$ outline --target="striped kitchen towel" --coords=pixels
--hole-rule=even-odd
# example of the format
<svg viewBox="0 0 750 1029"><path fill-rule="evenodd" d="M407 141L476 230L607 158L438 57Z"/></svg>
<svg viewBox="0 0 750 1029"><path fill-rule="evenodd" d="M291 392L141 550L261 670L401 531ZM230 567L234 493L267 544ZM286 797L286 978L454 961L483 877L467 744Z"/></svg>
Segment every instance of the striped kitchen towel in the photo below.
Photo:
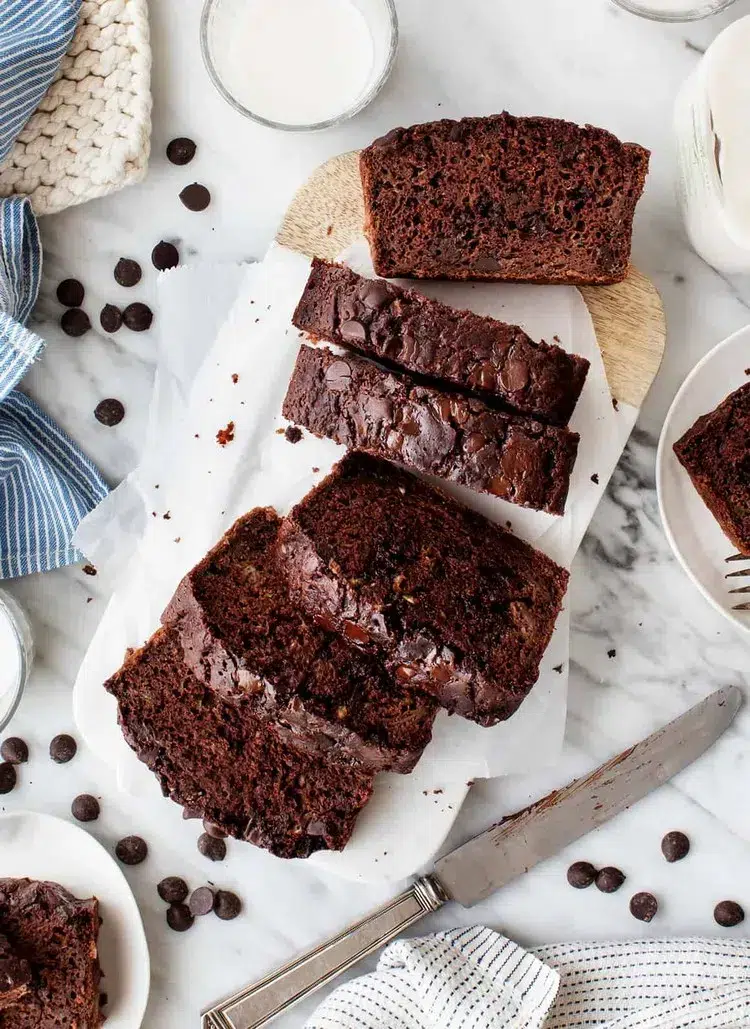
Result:
<svg viewBox="0 0 750 1029"><path fill-rule="evenodd" d="M306 1024L306 1029L539 1029L738 1029L750 1025L750 940L651 940L623 943L577 943L548 946L529 952L486 927L472 927L437 933L428 937L397 941L384 951L376 972L348 982L333 993Z"/></svg>
<svg viewBox="0 0 750 1029"><path fill-rule="evenodd" d="M44 340L24 327L38 296L41 274L41 248L37 225L28 200L16 197L0 201L0 579L53 569L82 558L70 542L80 520L107 494L107 487L97 469L62 430L27 396L15 388L44 345ZM6 157L19 131L34 111L53 78L73 34L81 0L0 0L0 161Z"/></svg>

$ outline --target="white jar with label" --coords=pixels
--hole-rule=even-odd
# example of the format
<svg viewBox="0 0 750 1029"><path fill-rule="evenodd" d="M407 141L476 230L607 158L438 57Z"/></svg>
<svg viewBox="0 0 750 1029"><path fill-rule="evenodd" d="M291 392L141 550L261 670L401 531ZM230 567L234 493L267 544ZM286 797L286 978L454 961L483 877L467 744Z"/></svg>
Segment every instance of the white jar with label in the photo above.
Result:
<svg viewBox="0 0 750 1029"><path fill-rule="evenodd" d="M720 34L702 57L677 98L675 117L679 163L679 198L689 238L697 253L719 271L729 274L750 273L750 15L736 21Z"/></svg>

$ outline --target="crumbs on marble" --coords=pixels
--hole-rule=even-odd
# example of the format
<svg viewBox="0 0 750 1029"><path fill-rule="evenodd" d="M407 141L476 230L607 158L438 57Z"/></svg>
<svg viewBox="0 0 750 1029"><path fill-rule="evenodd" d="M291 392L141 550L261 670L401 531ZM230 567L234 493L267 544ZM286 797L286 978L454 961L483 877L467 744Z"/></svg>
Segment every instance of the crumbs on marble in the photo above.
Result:
<svg viewBox="0 0 750 1029"><path fill-rule="evenodd" d="M284 428L277 428L279 429L275 430L277 435L285 435L286 429Z"/></svg>
<svg viewBox="0 0 750 1029"><path fill-rule="evenodd" d="M554 671L559 674L562 674L563 670L563 664L560 664L553 667L553 671Z"/></svg>
<svg viewBox="0 0 750 1029"><path fill-rule="evenodd" d="M598 473L593 473L590 478L593 483L599 485L600 481Z"/></svg>
<svg viewBox="0 0 750 1029"><path fill-rule="evenodd" d="M513 529L512 528L512 522L511 520L507 520L506 523L506 528L509 530Z"/></svg>
<svg viewBox="0 0 750 1029"><path fill-rule="evenodd" d="M181 537L176 537L174 540L175 543L179 544L181 541Z"/></svg>
<svg viewBox="0 0 750 1029"><path fill-rule="evenodd" d="M613 397L612 400L612 405L615 411L619 411L619 403L617 399Z"/></svg>
<svg viewBox="0 0 750 1029"><path fill-rule="evenodd" d="M616 657L617 653L616 649L613 648L609 650L608 649L607 654L608 658L612 659Z"/></svg>
<svg viewBox="0 0 750 1029"><path fill-rule="evenodd" d="M746 376L750 376L750 368L746 368L744 371L744 373Z"/></svg>
<svg viewBox="0 0 750 1029"><path fill-rule="evenodd" d="M302 431L298 426L288 425L284 431L285 438L290 444L295 444L301 441L303 437Z"/></svg>
<svg viewBox="0 0 750 1029"><path fill-rule="evenodd" d="M226 427L217 431L216 438L218 444L223 447L232 442L235 437L234 435L235 425L234 421L229 421Z"/></svg>
<svg viewBox="0 0 750 1029"><path fill-rule="evenodd" d="M200 437L198 433L194 434L194 438L199 439Z"/></svg>
<svg viewBox="0 0 750 1029"><path fill-rule="evenodd" d="M559 336L558 335L554 335L553 337L553 341L558 344L562 343L561 342L561 340Z"/></svg>
<svg viewBox="0 0 750 1029"><path fill-rule="evenodd" d="M94 598L92 597L87 597L86 602L88 604L92 602Z"/></svg>
<svg viewBox="0 0 750 1029"><path fill-rule="evenodd" d="M83 573L89 576L97 576L97 570L92 564L88 564L82 567Z"/></svg>
<svg viewBox="0 0 750 1029"><path fill-rule="evenodd" d="M316 474L320 472L320 468L316 466L314 466L312 467L312 471L315 475Z"/></svg>
<svg viewBox="0 0 750 1029"><path fill-rule="evenodd" d="M237 384L239 380L239 376L238 373L232 373L231 378L231 380L233 384Z"/></svg>
<svg viewBox="0 0 750 1029"><path fill-rule="evenodd" d="M171 512L167 511L162 516L164 520L171 520Z"/></svg>
<svg viewBox="0 0 750 1029"><path fill-rule="evenodd" d="M469 788L473 787L475 785L475 781L476 780L472 779L466 782L466 786Z"/></svg>

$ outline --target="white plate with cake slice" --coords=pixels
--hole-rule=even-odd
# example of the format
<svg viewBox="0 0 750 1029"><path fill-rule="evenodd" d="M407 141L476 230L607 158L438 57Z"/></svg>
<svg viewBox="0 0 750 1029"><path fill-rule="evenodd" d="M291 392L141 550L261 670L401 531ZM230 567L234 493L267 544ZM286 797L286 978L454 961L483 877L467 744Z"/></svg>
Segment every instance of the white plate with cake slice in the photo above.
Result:
<svg viewBox="0 0 750 1029"><path fill-rule="evenodd" d="M727 537L695 488L688 474L675 455L673 447L700 417L713 411L731 393L750 381L750 325L738 331L711 350L695 367L685 380L672 403L662 430L657 454L656 481L660 513L666 536L679 562L705 598L740 630L750 634L750 612L734 610L735 605L748 601L750 596L730 593L731 589L750 583L750 576L727 578L729 572L750 568L750 558L745 562L726 562L738 550Z"/></svg>
<svg viewBox="0 0 750 1029"><path fill-rule="evenodd" d="M98 842L83 829L50 815L24 811L0 815L0 878L24 878L58 884L78 899L97 898L102 922L98 936L99 960L103 974L100 990L107 995L107 1003L102 1007L108 1029L138 1029L142 1023L149 995L150 963L146 937L136 901L124 876L114 860Z"/></svg>

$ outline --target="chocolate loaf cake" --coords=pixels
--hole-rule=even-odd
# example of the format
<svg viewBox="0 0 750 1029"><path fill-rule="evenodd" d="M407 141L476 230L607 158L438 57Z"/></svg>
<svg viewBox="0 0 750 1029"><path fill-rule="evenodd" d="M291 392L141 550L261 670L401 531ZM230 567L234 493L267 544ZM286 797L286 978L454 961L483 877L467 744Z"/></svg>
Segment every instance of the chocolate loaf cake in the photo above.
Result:
<svg viewBox="0 0 750 1029"><path fill-rule="evenodd" d="M590 362L546 342L535 343L520 327L450 307L412 290L403 289L383 280L367 280L345 267L315 259L307 285L293 317L293 324L316 339L322 339L352 348L405 371L438 380L555 425L568 424L584 385Z"/></svg>
<svg viewBox="0 0 750 1029"><path fill-rule="evenodd" d="M565 428L549 426L528 418L492 410L480 400L447 393L419 384L352 354L340 357L326 348L301 347L283 407L284 417L316 434L377 457L393 460L411 469L437 476L522 506L559 515L563 514L580 437Z"/></svg>
<svg viewBox="0 0 750 1029"><path fill-rule="evenodd" d="M539 676L539 664L550 639L568 582L568 573L529 545L392 464L353 452L291 512L280 533L280 551L294 592L310 611L325 617L358 644L382 650L398 678L433 694L445 708L484 725L492 725L514 714Z"/></svg>
<svg viewBox="0 0 750 1029"><path fill-rule="evenodd" d="M32 971L28 961L17 953L5 935L0 934L0 1012L18 1002L30 992L32 980Z"/></svg>
<svg viewBox="0 0 750 1029"><path fill-rule="evenodd" d="M164 795L199 814L229 836L245 840L284 858L306 857L321 849L342 850L351 835L357 815L372 793L372 778L361 767L305 755L280 740L246 700L228 702L200 681L184 666L180 638L174 629L160 629L141 650L129 654L122 668L104 686L118 700L120 724L125 738L141 760L158 776Z"/></svg>
<svg viewBox="0 0 750 1029"><path fill-rule="evenodd" d="M623 281L628 271L634 210L643 190L650 153L636 144L623 143L606 130L548 118L518 118L505 113L496 116L441 121L394 130L361 152L361 171L368 235L376 274L391 277L503 280L543 283L602 284Z"/></svg>
<svg viewBox="0 0 750 1029"><path fill-rule="evenodd" d="M97 899L78 900L56 883L24 879L0 879L0 929L17 955L27 961L31 969L30 989L17 1001L0 1010L0 1028L7 1029L95 1029L103 1023L99 1002L99 987L101 972L98 961L97 940L100 920Z"/></svg>
<svg viewBox="0 0 750 1029"><path fill-rule="evenodd" d="M245 698L260 718L272 719L272 730L307 753L328 752L357 760L369 770L411 772L429 741L437 707L434 699L406 685L399 685L380 660L357 649L337 635L322 628L289 599L288 585L277 567L275 551L281 521L272 509L256 509L237 521L221 541L183 580L163 617L164 624L173 624L180 636L185 662L198 678L227 698Z"/></svg>
<svg viewBox="0 0 750 1029"><path fill-rule="evenodd" d="M701 417L673 447L676 456L688 473L697 491L732 544L743 554L750 556L750 384L746 384L732 393L713 411Z"/></svg>

